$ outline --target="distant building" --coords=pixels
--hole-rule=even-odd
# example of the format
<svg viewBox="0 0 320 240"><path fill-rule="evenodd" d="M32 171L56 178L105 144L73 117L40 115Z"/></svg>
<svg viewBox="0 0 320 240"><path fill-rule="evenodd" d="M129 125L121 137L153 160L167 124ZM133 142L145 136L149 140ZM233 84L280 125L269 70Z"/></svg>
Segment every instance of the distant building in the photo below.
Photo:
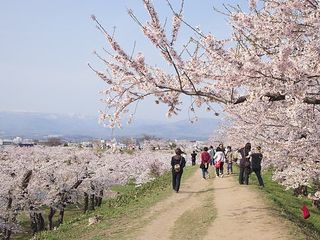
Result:
<svg viewBox="0 0 320 240"><path fill-rule="evenodd" d="M13 145L14 144L12 140L8 139L3 139L2 142L0 142L1 145Z"/></svg>
<svg viewBox="0 0 320 240"><path fill-rule="evenodd" d="M122 143L119 143L115 146L118 148L123 149L127 147L127 145Z"/></svg>
<svg viewBox="0 0 320 240"><path fill-rule="evenodd" d="M13 139L13 143L17 145L21 144L23 140L22 139L21 137L16 137Z"/></svg>
<svg viewBox="0 0 320 240"><path fill-rule="evenodd" d="M76 142L68 142L67 145L69 147L81 147L81 144Z"/></svg>
<svg viewBox="0 0 320 240"><path fill-rule="evenodd" d="M93 147L93 143L91 142L81 142L81 146L83 147L92 148Z"/></svg>

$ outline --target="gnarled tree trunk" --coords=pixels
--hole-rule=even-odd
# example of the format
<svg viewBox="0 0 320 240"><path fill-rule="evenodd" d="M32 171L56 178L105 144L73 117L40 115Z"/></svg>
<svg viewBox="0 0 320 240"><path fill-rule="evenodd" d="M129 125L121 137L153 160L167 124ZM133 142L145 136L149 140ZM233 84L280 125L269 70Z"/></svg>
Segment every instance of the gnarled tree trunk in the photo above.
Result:
<svg viewBox="0 0 320 240"><path fill-rule="evenodd" d="M41 213L37 213L33 211L30 211L30 218L32 233L34 234L38 232L43 231L45 229L43 216L42 215Z"/></svg>
<svg viewBox="0 0 320 240"><path fill-rule="evenodd" d="M84 213L88 211L89 197L88 193L85 192L84 195L84 205L83 209Z"/></svg>
<svg viewBox="0 0 320 240"><path fill-rule="evenodd" d="M43 231L45 228L44 218L43 217L41 213L36 213L37 226L37 230L39 231Z"/></svg>
<svg viewBox="0 0 320 240"><path fill-rule="evenodd" d="M90 197L89 210L95 210L95 195L94 194L90 194Z"/></svg>
<svg viewBox="0 0 320 240"><path fill-rule="evenodd" d="M58 225L58 226L62 224L63 223L64 215L64 208L63 208L59 210Z"/></svg>
<svg viewBox="0 0 320 240"><path fill-rule="evenodd" d="M50 211L48 217L48 222L49 220L48 226L49 230L52 230L53 228L53 217L55 213L56 212L54 208L50 207Z"/></svg>
<svg viewBox="0 0 320 240"><path fill-rule="evenodd" d="M98 207L100 207L102 203L103 195L103 190L100 190L99 193L97 204Z"/></svg>

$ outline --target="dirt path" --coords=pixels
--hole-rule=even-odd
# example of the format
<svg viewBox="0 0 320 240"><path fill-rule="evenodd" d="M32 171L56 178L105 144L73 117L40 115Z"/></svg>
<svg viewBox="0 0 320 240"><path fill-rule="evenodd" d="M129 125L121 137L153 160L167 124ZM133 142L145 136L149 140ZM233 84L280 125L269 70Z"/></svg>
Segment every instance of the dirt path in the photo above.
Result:
<svg viewBox="0 0 320 240"><path fill-rule="evenodd" d="M255 239L264 240L279 239L283 240L288 239L296 239L293 235L293 227L287 220L281 219L271 212L275 211L269 207L257 192L245 185L239 185L233 176L228 176L222 179L220 178L215 179L213 183L215 195L214 200L217 211L217 216L212 225L209 227L207 236L203 239L207 240L215 238L213 239L222 239L227 240L235 239L239 240L244 239Z"/></svg>
<svg viewBox="0 0 320 240"><path fill-rule="evenodd" d="M227 176L223 178L215 178L207 180L202 179L198 170L194 175L189 178L186 182L182 184L181 189L179 193L174 193L168 198L155 205L143 219L150 219L149 223L133 235L131 239L137 239L141 240L150 239L154 240L163 239L221 239L228 240L235 239L239 240L244 239L266 239L270 240L275 239L294 239L292 231L292 225L287 221L278 218L266 204L258 193L247 186L237 184L236 179L232 176ZM199 231L199 226L203 225L202 235L192 235L191 232L184 235L174 234L175 229L183 229L183 225L188 223L188 217L183 219L184 215L188 216L188 213L192 218L192 209L201 209L204 201L208 201L209 198L210 204L204 207L211 213L215 211L213 218L204 220L202 215L192 220L199 221L193 223L193 231ZM178 202L183 204L177 204Z"/></svg>
<svg viewBox="0 0 320 240"><path fill-rule="evenodd" d="M160 239L170 239L172 234L175 223L184 213L193 209L201 206L201 199L203 199L203 195L213 195L212 181L207 181L201 178L199 171L192 175L188 180L181 185L179 193L173 193L170 197L163 201L158 203L151 209L149 214L146 218L156 216L150 223L141 230L135 238L140 240L151 239L157 240Z"/></svg>

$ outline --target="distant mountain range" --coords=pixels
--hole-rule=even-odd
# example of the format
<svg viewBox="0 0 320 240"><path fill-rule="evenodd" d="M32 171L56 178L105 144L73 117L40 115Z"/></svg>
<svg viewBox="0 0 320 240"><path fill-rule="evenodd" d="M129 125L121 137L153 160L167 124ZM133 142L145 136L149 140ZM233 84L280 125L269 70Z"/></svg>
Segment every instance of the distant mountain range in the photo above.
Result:
<svg viewBox="0 0 320 240"><path fill-rule="evenodd" d="M41 113L19 112L0 111L0 138L10 138L18 136L23 138L42 139L51 135L56 135L66 139L82 140L86 139L101 138L108 139L112 137L112 133L111 129L102 126L98 124L97 118L89 116ZM133 124L124 126L124 129L115 129L113 136L118 137L139 137L143 135L149 135L161 138L173 139L206 140L218 127L221 121L217 119L200 118L198 122L192 124L188 120L184 120L175 122L164 122L149 120L135 120Z"/></svg>

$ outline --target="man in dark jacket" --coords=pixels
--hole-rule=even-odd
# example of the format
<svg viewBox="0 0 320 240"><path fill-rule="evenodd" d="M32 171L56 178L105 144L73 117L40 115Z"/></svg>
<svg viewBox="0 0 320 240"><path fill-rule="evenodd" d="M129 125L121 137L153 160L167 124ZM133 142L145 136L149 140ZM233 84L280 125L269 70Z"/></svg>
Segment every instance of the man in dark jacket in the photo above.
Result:
<svg viewBox="0 0 320 240"><path fill-rule="evenodd" d="M172 171L172 184L173 190L175 190L177 194L179 191L181 179L181 177L183 173L183 168L184 168L186 163L185 158L181 156L182 152L180 148L177 148L175 151L176 155L172 157L171 161Z"/></svg>
<svg viewBox="0 0 320 240"><path fill-rule="evenodd" d="M251 166L253 173L254 171L258 179L260 187L264 187L264 183L262 178L261 175L261 163L263 156L261 152L261 147L259 146L255 149L257 149L257 152L251 154Z"/></svg>
<svg viewBox="0 0 320 240"><path fill-rule="evenodd" d="M244 182L247 186L249 181L250 168L249 153L251 150L251 143L247 142L249 143L246 143L245 147L238 150L238 151L241 155L240 163L239 168L240 169L239 176L239 184L244 184Z"/></svg>

